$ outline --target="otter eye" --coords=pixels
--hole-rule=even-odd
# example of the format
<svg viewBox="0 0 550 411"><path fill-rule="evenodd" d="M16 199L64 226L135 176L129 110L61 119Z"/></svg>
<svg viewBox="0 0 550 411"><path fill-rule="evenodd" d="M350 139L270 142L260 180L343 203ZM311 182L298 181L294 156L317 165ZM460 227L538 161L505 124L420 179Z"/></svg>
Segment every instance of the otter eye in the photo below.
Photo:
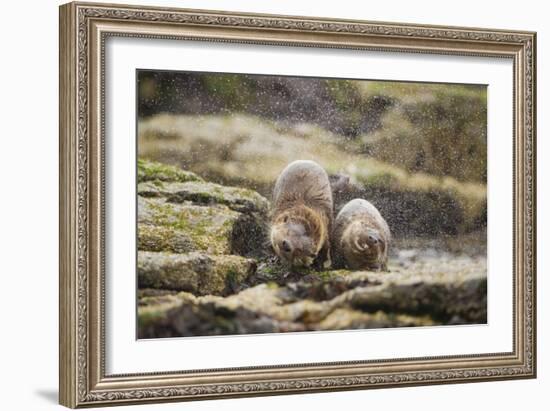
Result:
<svg viewBox="0 0 550 411"><path fill-rule="evenodd" d="M286 216L283 218L283 222L286 223L288 222L289 218L290 217Z"/></svg>

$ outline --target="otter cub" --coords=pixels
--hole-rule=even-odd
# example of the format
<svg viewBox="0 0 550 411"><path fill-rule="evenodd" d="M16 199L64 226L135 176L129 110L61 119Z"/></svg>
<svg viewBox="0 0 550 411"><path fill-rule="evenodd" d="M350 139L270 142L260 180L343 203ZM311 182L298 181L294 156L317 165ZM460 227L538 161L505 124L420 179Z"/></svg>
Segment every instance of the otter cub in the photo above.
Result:
<svg viewBox="0 0 550 411"><path fill-rule="evenodd" d="M324 169L316 162L304 160L299 160L291 163L280 174L276 182L273 193L273 207L270 237L272 246L276 254L283 260L294 266L310 267L313 263L317 268L330 267L330 243L329 238L331 230L333 217L333 205L332 194L328 176Z"/></svg>
<svg viewBox="0 0 550 411"><path fill-rule="evenodd" d="M355 199L350 201L341 209L336 218L333 236L335 252L335 258L340 266L346 265L352 269L387 270L387 252L391 238L391 234L388 225L375 206L363 199Z"/></svg>

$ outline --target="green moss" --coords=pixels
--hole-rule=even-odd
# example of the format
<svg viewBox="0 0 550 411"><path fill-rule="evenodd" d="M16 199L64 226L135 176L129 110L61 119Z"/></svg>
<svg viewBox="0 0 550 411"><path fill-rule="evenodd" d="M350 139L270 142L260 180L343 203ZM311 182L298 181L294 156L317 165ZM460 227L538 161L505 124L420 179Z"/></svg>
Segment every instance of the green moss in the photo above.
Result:
<svg viewBox="0 0 550 411"><path fill-rule="evenodd" d="M187 198L191 201L202 204L217 203L224 204L226 201L220 189L215 189L211 191L199 191L187 194Z"/></svg>
<svg viewBox="0 0 550 411"><path fill-rule="evenodd" d="M268 208L268 201L256 192L252 190L235 187L230 187L208 182L201 182L192 181L183 183L177 182L159 182L155 185L150 182L143 182L138 185L138 194L145 197L165 197L168 202L176 203L191 202L203 205L225 205L236 211L249 213L254 212L266 213Z"/></svg>
<svg viewBox="0 0 550 411"><path fill-rule="evenodd" d="M147 201L147 207L150 207L152 216L151 226L156 229L147 227L143 229L144 236L143 241L151 237L152 232L159 232L159 246L163 250L170 249L176 236L184 236L189 242L188 249L206 251L216 254L224 254L230 251L231 234L235 223L240 215L224 206L206 207L187 205L176 205L151 199ZM159 249L153 249L150 251L159 251Z"/></svg>
<svg viewBox="0 0 550 411"><path fill-rule="evenodd" d="M196 245L194 244L186 233L173 227L169 227L158 225L138 224L138 250L151 251L166 251L178 253L182 253L196 250Z"/></svg>
<svg viewBox="0 0 550 411"><path fill-rule="evenodd" d="M393 99L397 101L408 101L408 99L421 99L438 98L450 96L474 99L486 99L487 95L486 88L481 86L471 85L464 85L418 83L394 82L374 81L370 82L354 81L355 85L364 98L368 98L372 96L379 96Z"/></svg>
<svg viewBox="0 0 550 411"><path fill-rule="evenodd" d="M193 173L179 168L161 163L149 161L144 159L138 159L137 164L138 182L153 181L154 184L158 184L159 181L176 182L199 181L203 181L200 177Z"/></svg>
<svg viewBox="0 0 550 411"><path fill-rule="evenodd" d="M207 276L202 276L200 288L202 293L207 294L229 294L241 288L245 283L250 274L252 274L255 268L255 264L250 260L235 256L229 255L217 257L215 266L212 272Z"/></svg>

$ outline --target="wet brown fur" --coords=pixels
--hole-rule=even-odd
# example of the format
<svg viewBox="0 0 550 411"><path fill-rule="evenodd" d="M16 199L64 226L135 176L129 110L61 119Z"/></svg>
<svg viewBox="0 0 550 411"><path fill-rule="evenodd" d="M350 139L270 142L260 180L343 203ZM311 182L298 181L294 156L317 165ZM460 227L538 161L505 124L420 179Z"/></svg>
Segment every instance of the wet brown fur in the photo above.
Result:
<svg viewBox="0 0 550 411"><path fill-rule="evenodd" d="M299 161L291 164L279 176L274 192L274 200L271 223L271 236L273 249L279 256L283 257L277 245L273 243L274 234L285 233L285 228L292 224L298 224L302 225L313 245L314 265L321 268L330 263L330 235L332 227L333 214L332 194L327 174L316 163ZM297 250L298 255L296 257L298 261L309 256L299 254L301 250Z"/></svg>
<svg viewBox="0 0 550 411"><path fill-rule="evenodd" d="M365 200L355 199L346 204L336 218L334 226L333 238L335 259L336 264L341 267L346 266L353 269L363 269L387 271L387 255L391 240L391 234L388 225L376 208ZM366 238L372 234L377 240L377 244L367 244ZM367 203L367 207L360 206ZM364 245L369 245L363 250ZM356 203L358 207L353 207Z"/></svg>

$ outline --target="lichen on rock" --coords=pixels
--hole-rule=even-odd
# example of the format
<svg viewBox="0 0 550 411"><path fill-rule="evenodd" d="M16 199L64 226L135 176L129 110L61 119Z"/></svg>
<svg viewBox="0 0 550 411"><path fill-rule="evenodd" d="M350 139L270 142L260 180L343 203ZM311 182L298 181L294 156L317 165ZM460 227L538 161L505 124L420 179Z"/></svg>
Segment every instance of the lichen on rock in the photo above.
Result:
<svg viewBox="0 0 550 411"><path fill-rule="evenodd" d="M142 159L138 159L137 164L137 176L138 182L155 181L187 182L190 181L204 181L199 176L192 172L183 170L184 169L157 162L149 161Z"/></svg>
<svg viewBox="0 0 550 411"><path fill-rule="evenodd" d="M165 197L167 202L174 203L180 203L188 201L202 205L225 205L236 211L249 213L256 212L265 214L268 210L268 203L266 199L255 192L248 189L235 187L229 187L207 182L198 181L178 182L168 182L150 181L138 184L138 195L145 197Z"/></svg>
<svg viewBox="0 0 550 411"><path fill-rule="evenodd" d="M142 198L138 205L138 232L144 236L139 239L138 245L140 250L149 251L161 251L184 252L199 250L214 254L230 254L233 249L231 242L234 225L238 223L240 214L222 205L216 205L205 207L188 203L176 204L167 202L162 198Z"/></svg>
<svg viewBox="0 0 550 411"><path fill-rule="evenodd" d="M199 252L193 252L185 254L146 252L142 251L138 253L137 267L138 271L138 287L143 288L153 288L191 292L196 295L222 295L230 293L240 284L245 283L246 279L254 272L256 265L255 260L233 255L210 255Z"/></svg>
<svg viewBox="0 0 550 411"><path fill-rule="evenodd" d="M184 253L197 250L197 246L190 236L188 232L173 227L148 224L138 224L138 229L137 244L138 250L153 251L164 251L178 253Z"/></svg>
<svg viewBox="0 0 550 411"><path fill-rule="evenodd" d="M265 254L264 244L267 237L267 225L268 201L253 190L243 188L224 186L204 181L196 175L176 168L141 159L140 169L145 177L140 178L138 185L138 249L145 251L163 251L181 253L192 251L203 251L213 254L234 254L246 256L257 256Z"/></svg>

